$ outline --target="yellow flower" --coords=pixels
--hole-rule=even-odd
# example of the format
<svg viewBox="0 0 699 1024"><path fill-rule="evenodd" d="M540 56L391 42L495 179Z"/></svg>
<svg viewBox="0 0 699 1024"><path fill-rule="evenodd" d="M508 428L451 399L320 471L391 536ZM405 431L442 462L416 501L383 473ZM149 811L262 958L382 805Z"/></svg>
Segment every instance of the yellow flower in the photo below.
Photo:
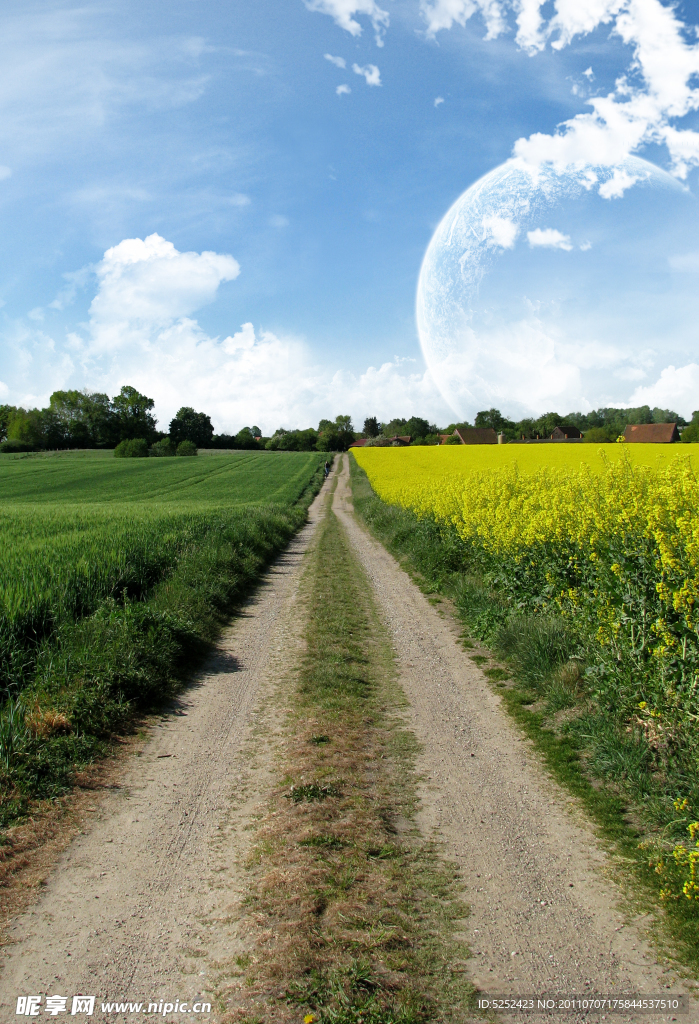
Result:
<svg viewBox="0 0 699 1024"><path fill-rule="evenodd" d="M305 1015L303 1019L304 1023L305 1024L313 1024L316 1019L314 1015L315 1014L310 1013Z"/></svg>

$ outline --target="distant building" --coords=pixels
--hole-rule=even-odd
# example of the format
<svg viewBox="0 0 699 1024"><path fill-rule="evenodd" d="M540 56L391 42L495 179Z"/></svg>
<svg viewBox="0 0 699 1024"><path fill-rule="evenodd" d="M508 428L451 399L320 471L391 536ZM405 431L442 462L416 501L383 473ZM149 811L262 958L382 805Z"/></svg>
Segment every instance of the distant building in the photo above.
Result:
<svg viewBox="0 0 699 1024"><path fill-rule="evenodd" d="M360 439L356 439L353 443L349 445L349 448L362 447L366 445L369 439L364 438Z"/></svg>
<svg viewBox="0 0 699 1024"><path fill-rule="evenodd" d="M672 443L680 440L680 435L676 423L668 423L664 424L630 424L626 426L624 433L624 441L639 443Z"/></svg>
<svg viewBox="0 0 699 1024"><path fill-rule="evenodd" d="M411 439L411 435L397 435L388 439L392 446L406 446L410 445Z"/></svg>
<svg viewBox="0 0 699 1024"><path fill-rule="evenodd" d="M462 444L498 444L498 438L496 432L490 428L457 428L453 431L453 435L459 438Z"/></svg>
<svg viewBox="0 0 699 1024"><path fill-rule="evenodd" d="M581 431L573 425L567 424L562 424L555 427L552 433L551 438L552 441L559 441L576 439L580 439L582 435Z"/></svg>

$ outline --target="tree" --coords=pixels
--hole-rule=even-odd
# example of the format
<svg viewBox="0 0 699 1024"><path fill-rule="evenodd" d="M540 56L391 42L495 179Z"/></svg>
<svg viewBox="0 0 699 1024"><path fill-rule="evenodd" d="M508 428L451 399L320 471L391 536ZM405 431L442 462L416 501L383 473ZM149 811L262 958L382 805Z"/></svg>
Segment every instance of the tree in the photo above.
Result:
<svg viewBox="0 0 699 1024"><path fill-rule="evenodd" d="M8 418L7 429L7 440L21 441L36 447L43 447L45 431L42 410L37 409L27 410L18 407Z"/></svg>
<svg viewBox="0 0 699 1024"><path fill-rule="evenodd" d="M154 442L157 438L156 421L151 412L154 406L154 400L142 395L134 388L130 386L123 386L119 395L112 400L112 408L118 419L118 430L121 440L128 439L143 438Z"/></svg>
<svg viewBox="0 0 699 1024"><path fill-rule="evenodd" d="M362 432L364 437L371 438L376 437L380 434L378 422L376 417L369 417L364 420L363 430Z"/></svg>
<svg viewBox="0 0 699 1024"><path fill-rule="evenodd" d="M316 443L317 451L346 451L354 439L354 434L351 416L336 416L335 422L324 419L320 421L318 429L318 439Z"/></svg>
<svg viewBox="0 0 699 1024"><path fill-rule="evenodd" d="M181 441L177 447L176 456L187 457L197 456L198 452L196 444L190 440L186 439Z"/></svg>
<svg viewBox="0 0 699 1024"><path fill-rule="evenodd" d="M113 444L120 438L119 418L108 396L103 393L91 393L87 391L68 390L55 392L51 395L48 411L51 420L47 425L47 443L48 447L85 448Z"/></svg>
<svg viewBox="0 0 699 1024"><path fill-rule="evenodd" d="M7 429L9 421L13 414L17 411L16 407L9 405L0 405L0 441L7 439Z"/></svg>
<svg viewBox="0 0 699 1024"><path fill-rule="evenodd" d="M681 441L687 443L694 443L699 442L699 410L692 412L692 419L690 424L683 429L681 436Z"/></svg>
<svg viewBox="0 0 699 1024"><path fill-rule="evenodd" d="M211 447L214 430L210 418L207 414L196 412L192 407L182 407L170 423L169 428L169 434L174 444L179 446L182 441L187 440L193 443L199 448Z"/></svg>

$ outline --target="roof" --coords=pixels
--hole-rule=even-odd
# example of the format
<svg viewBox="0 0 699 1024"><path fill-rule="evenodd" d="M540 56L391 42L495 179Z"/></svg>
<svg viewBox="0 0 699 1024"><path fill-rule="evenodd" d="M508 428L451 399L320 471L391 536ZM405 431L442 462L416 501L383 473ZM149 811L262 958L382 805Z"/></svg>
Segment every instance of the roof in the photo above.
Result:
<svg viewBox="0 0 699 1024"><path fill-rule="evenodd" d="M554 428L551 437L553 439L557 439L580 438L582 435L580 430L576 427L570 424L560 424Z"/></svg>
<svg viewBox="0 0 699 1024"><path fill-rule="evenodd" d="M349 448L357 447L361 447L366 445L369 439L365 438L361 438L363 439L358 439L349 445Z"/></svg>
<svg viewBox="0 0 699 1024"><path fill-rule="evenodd" d="M388 439L392 443L397 443L402 444L409 445L411 440L411 435L395 435Z"/></svg>
<svg viewBox="0 0 699 1024"><path fill-rule="evenodd" d="M498 441L496 432L490 428L456 428L453 432L453 436L458 436L463 444L497 444Z"/></svg>
<svg viewBox="0 0 699 1024"><path fill-rule="evenodd" d="M663 424L628 424L624 432L624 438L626 442L647 443L670 443L679 440L679 433L676 423L667 423Z"/></svg>

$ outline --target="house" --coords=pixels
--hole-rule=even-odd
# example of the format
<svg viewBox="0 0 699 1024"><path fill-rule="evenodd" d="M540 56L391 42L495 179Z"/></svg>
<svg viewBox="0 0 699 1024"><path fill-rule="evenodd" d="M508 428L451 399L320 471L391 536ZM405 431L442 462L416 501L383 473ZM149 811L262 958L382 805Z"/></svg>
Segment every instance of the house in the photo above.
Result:
<svg viewBox="0 0 699 1024"><path fill-rule="evenodd" d="M401 436L397 435L388 439L392 446L406 446L410 445L411 439L411 435L403 435Z"/></svg>
<svg viewBox="0 0 699 1024"><path fill-rule="evenodd" d="M664 424L630 424L626 426L623 437L626 442L645 443L671 443L681 440L676 423L666 423Z"/></svg>
<svg viewBox="0 0 699 1024"><path fill-rule="evenodd" d="M366 445L369 439L365 438L361 438L356 440L348 446L349 448L362 447Z"/></svg>
<svg viewBox="0 0 699 1024"><path fill-rule="evenodd" d="M457 436L460 440L462 444L498 444L498 437L495 431L490 428L456 428L453 432L453 436Z"/></svg>
<svg viewBox="0 0 699 1024"><path fill-rule="evenodd" d="M439 437L440 438L439 443L441 445L445 444L449 438L453 436L454 435L448 434L440 434Z"/></svg>
<svg viewBox="0 0 699 1024"><path fill-rule="evenodd" d="M582 434L580 430L574 426L569 424L562 424L555 427L551 436L551 440L554 441L576 440L582 438Z"/></svg>

